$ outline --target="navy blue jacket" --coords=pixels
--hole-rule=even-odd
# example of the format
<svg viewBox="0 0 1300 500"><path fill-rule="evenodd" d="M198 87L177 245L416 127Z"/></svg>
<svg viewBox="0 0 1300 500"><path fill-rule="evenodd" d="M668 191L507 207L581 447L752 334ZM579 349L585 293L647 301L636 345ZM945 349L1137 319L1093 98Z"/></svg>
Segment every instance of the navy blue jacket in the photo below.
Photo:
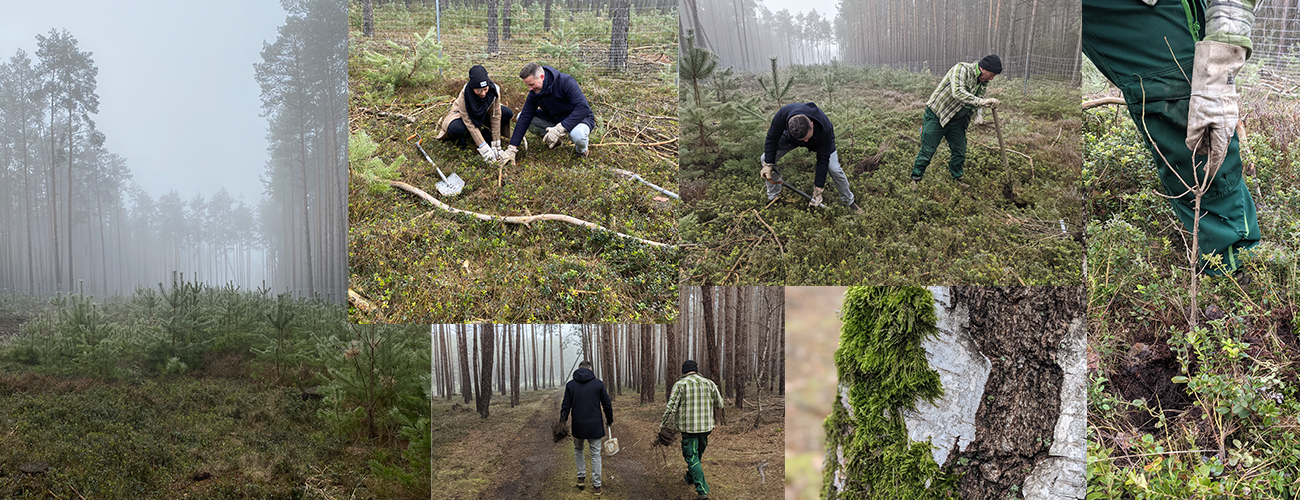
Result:
<svg viewBox="0 0 1300 500"><path fill-rule="evenodd" d="M782 107L775 115L767 132L764 155L764 162L775 163L777 152L793 149L797 147L805 147L817 154L814 185L820 188L824 188L831 154L836 151L835 137L832 124L827 116L812 102L806 103L793 103ZM787 130L787 124L790 117L802 114L808 116L813 124L813 136L806 142L791 137Z"/></svg>
<svg viewBox="0 0 1300 500"><path fill-rule="evenodd" d="M613 423L612 404L603 382L597 379L591 369L581 368L574 372L574 377L566 385L560 416L561 421L568 420L571 409L573 418L571 428L574 437L584 439L598 439L605 436L604 422ZM603 408L604 421L601 414Z"/></svg>
<svg viewBox="0 0 1300 500"><path fill-rule="evenodd" d="M519 146L531 122L534 115L552 123L563 125L566 130L571 131L580 123L586 123L591 129L595 128L594 115L576 81L570 76L560 72L549 66L543 66L544 76L542 89L538 92L530 91L520 112L509 145Z"/></svg>

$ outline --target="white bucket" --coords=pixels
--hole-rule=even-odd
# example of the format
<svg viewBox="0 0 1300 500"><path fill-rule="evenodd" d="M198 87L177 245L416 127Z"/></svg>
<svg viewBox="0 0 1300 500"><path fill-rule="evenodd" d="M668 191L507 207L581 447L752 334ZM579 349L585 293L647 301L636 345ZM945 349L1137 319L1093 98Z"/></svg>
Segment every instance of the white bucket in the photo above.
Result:
<svg viewBox="0 0 1300 500"><path fill-rule="evenodd" d="M619 446L617 438L612 438L612 431L609 431L610 427L607 427L607 434L609 437L604 444L605 453L609 455L615 455L619 450Z"/></svg>

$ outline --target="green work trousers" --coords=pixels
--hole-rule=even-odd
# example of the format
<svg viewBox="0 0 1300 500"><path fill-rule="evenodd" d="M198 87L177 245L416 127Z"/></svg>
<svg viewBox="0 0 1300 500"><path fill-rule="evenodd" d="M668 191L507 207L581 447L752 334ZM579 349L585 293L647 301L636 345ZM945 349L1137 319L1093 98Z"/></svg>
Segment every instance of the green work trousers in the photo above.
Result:
<svg viewBox="0 0 1300 500"><path fill-rule="evenodd" d="M963 175L963 170L967 144L966 133L970 117L973 113L972 109L968 108L963 109L951 118L946 126L941 125L938 118L928 106L925 110L920 140L921 146L911 174L912 179L917 181L921 180L932 158L936 151L941 139L946 139L950 152L948 167L953 179L960 179Z"/></svg>
<svg viewBox="0 0 1300 500"><path fill-rule="evenodd" d="M684 478L687 483L695 486L697 493L704 494L709 494L709 487L704 477L701 460L708 443L709 432L701 433L690 433L682 432L681 437L682 452L688 468Z"/></svg>
<svg viewBox="0 0 1300 500"><path fill-rule="evenodd" d="M1184 184L1190 185L1205 174L1206 155L1194 155L1185 145L1190 91L1190 79L1196 41L1202 37L1203 10L1198 0L1189 0L1187 12L1181 0L1160 0L1153 8L1138 0L1083 0L1082 50L1104 75L1122 91L1128 110L1156 163L1163 193L1179 197L1168 200L1184 228L1190 232L1195 224L1195 198ZM1230 142L1227 156L1201 201L1198 239L1201 255L1220 255L1224 266L1204 269L1205 274L1217 275L1237 269L1239 252L1257 244L1260 238L1255 205L1243 178L1238 140L1235 136Z"/></svg>

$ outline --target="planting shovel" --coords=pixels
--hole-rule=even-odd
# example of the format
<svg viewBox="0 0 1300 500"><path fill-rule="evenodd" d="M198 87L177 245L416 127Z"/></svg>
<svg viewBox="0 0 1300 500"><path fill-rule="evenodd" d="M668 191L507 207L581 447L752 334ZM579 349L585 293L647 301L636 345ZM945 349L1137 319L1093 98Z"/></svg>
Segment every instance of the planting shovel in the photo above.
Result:
<svg viewBox="0 0 1300 500"><path fill-rule="evenodd" d="M607 425L607 434L611 437L604 442L605 453L609 455L614 455L618 453L619 449L618 439L612 437L612 428Z"/></svg>
<svg viewBox="0 0 1300 500"><path fill-rule="evenodd" d="M406 139L406 142L416 146L425 158L435 169L443 180L435 185L437 189L443 196L454 196L460 193L465 186L465 182L454 172L449 178L440 170L422 147L422 139L417 132ZM411 143L412 139L416 139L416 141Z"/></svg>
<svg viewBox="0 0 1300 500"><path fill-rule="evenodd" d="M811 203L812 197L806 193L794 187L782 182L773 181L769 179L764 179L768 182L774 184L778 184L782 186L787 189L789 189L809 200ZM824 202L816 206L820 208L827 208Z"/></svg>

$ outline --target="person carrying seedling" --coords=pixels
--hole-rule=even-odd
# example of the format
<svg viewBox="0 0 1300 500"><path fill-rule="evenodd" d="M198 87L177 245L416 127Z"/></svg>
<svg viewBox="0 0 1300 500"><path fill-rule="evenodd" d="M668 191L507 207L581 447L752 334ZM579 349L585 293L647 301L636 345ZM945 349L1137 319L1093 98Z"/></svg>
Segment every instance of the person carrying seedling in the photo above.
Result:
<svg viewBox="0 0 1300 500"><path fill-rule="evenodd" d="M998 55L989 55L976 62L959 62L948 71L928 100L924 115L920 141L921 145L911 173L912 187L917 188L941 140L946 139L950 152L948 167L953 180L964 188L971 186L962 179L967 142L966 131L973 115L975 124L982 123L981 107L996 107L1000 102L996 99L983 97L988 85L1003 69Z"/></svg>
<svg viewBox="0 0 1300 500"><path fill-rule="evenodd" d="M501 153L501 137L509 132L509 123L514 112L507 106L499 103L500 87L489 79L487 71L482 65L475 65L470 69L468 83L462 88L449 113L441 123L441 130L435 138L441 140L449 140L461 147L468 147L472 144L477 145L477 151L486 163L492 164L499 161ZM490 145L484 136L484 131L488 131L491 138Z"/></svg>
<svg viewBox="0 0 1300 500"><path fill-rule="evenodd" d="M1236 131L1239 118L1239 98L1234 85L1235 77L1251 54L1252 46L1249 36L1254 19L1255 0L1217 0L1209 2L1170 0L1131 0L1113 1L1083 0L1082 51L1123 94L1130 115L1156 163L1161 189L1187 232L1196 230L1201 271L1211 276L1231 273L1239 268L1239 253L1256 245L1261 239L1255 204L1244 181ZM1223 266L1208 266L1205 256L1220 256ZM1200 197L1200 213L1196 209L1196 187L1207 188Z"/></svg>
<svg viewBox="0 0 1300 500"><path fill-rule="evenodd" d="M859 213L863 210L855 203L855 198L838 158L833 127L828 117L813 102L803 103L793 103L782 107L775 115L767 132L764 154L760 157L761 168L760 175L765 181L767 198L774 201L782 192L783 177L775 165L778 160L797 147L804 147L817 154L813 192L808 206L822 206L822 196L828 172L835 183L838 192L844 203Z"/></svg>
<svg viewBox="0 0 1300 500"><path fill-rule="evenodd" d="M670 426L681 432L682 453L687 465L687 470L684 477L685 481L696 488L698 500L709 499L709 488L702 470L702 456L708 443L708 437L714 427L714 419L726 426L724 410L725 402L715 383L699 374L697 363L691 359L683 362L682 371L684 376L675 383L660 425L661 431Z"/></svg>
<svg viewBox="0 0 1300 500"><path fill-rule="evenodd" d="M573 375L573 379L566 384L560 415L560 422L568 420L571 410L573 418L571 427L575 450L575 459L577 466L577 489L584 489L587 469L583 454L583 443L587 444L590 452L593 493L598 496L602 494L601 469L601 440L605 435L605 425L612 425L613 421L612 404L603 382L595 377L590 360L583 360Z"/></svg>
<svg viewBox="0 0 1300 500"><path fill-rule="evenodd" d="M550 67L531 62L522 67L520 77L530 90L522 107L508 147L503 154L506 162L514 161L520 143L526 150L525 132L531 131L541 136L548 148L554 148L566 136L574 143L576 156L587 157L589 134L595 126L595 118L580 87L573 78Z"/></svg>

